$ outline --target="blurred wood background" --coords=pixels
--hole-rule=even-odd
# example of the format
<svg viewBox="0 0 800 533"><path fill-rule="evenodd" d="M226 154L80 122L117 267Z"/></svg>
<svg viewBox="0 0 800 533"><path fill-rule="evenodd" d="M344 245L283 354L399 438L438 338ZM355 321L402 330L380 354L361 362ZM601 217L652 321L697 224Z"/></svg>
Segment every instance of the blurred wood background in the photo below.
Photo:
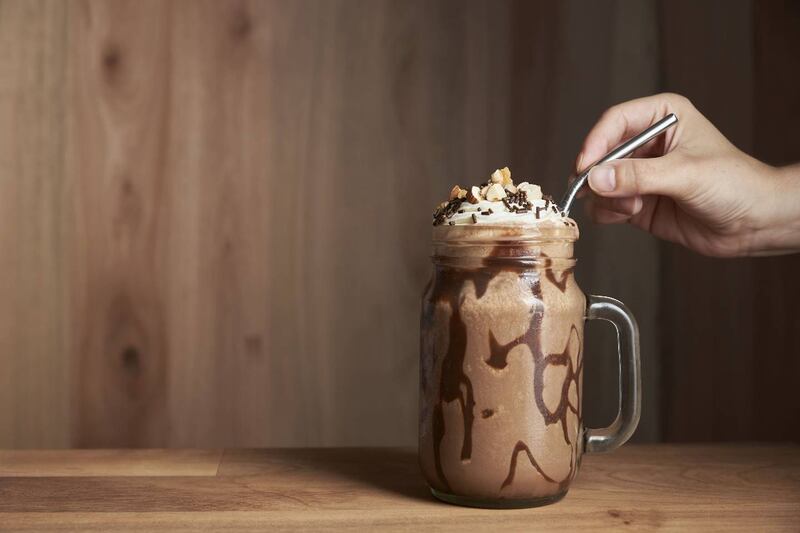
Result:
<svg viewBox="0 0 800 533"><path fill-rule="evenodd" d="M797 3L761 0L560 2L423 0L119 1L7 0L0 2L0 447L276 446L414 444L416 437L419 296L431 269L427 259L430 209L457 183L477 180L504 163L559 195L585 133L605 107L619 101L668 89L685 93L742 148L775 164L800 159L798 94L800 7ZM797 257L733 261L701 259L625 227L597 227L582 221L577 277L584 291L618 296L636 312L643 334L645 405L638 440L797 439L800 313L792 306L800 293ZM589 425L606 424L616 411L616 366L613 333L591 326L587 343L585 408Z"/></svg>

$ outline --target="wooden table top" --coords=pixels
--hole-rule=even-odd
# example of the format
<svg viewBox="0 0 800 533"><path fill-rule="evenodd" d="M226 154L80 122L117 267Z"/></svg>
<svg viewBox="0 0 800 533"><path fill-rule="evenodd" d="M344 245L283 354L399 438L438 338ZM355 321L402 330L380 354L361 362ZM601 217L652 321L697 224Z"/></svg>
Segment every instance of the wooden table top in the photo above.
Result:
<svg viewBox="0 0 800 533"><path fill-rule="evenodd" d="M0 529L118 530L281 529L416 530L570 530L581 528L616 531L622 528L713 531L797 531L800 526L800 446L786 444L706 446L670 445L627 445L613 454L585 456L576 482L564 500L548 507L510 511L462 508L441 503L431 498L419 474L415 450L400 448L360 448L229 450L122 450L0 451Z"/></svg>

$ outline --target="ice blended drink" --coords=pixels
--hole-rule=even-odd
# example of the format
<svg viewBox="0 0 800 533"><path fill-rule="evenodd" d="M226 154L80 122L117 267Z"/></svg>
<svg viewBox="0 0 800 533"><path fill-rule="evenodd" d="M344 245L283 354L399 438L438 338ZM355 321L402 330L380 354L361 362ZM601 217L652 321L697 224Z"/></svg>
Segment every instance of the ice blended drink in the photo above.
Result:
<svg viewBox="0 0 800 533"><path fill-rule="evenodd" d="M587 299L575 281L573 247L580 231L535 184L524 182L515 185L507 168L495 171L487 182L464 189L454 186L448 200L434 211L433 252L434 273L422 297L419 448L421 469L435 496L453 503L491 507L533 506L554 502L564 496L578 469L585 442L581 414L584 321L587 317Z"/></svg>

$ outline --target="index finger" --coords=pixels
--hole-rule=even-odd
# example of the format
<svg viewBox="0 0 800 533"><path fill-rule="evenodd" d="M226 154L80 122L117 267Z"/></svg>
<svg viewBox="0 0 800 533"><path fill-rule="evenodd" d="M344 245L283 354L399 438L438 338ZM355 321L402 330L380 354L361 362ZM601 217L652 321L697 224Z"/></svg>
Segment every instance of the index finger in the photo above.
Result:
<svg viewBox="0 0 800 533"><path fill-rule="evenodd" d="M639 133L668 114L676 111L680 97L672 94L660 94L628 101L614 106L606 110L587 135L576 162L576 170L579 172L600 159L613 148L629 138ZM664 143L664 152L668 151L675 131L667 131Z"/></svg>

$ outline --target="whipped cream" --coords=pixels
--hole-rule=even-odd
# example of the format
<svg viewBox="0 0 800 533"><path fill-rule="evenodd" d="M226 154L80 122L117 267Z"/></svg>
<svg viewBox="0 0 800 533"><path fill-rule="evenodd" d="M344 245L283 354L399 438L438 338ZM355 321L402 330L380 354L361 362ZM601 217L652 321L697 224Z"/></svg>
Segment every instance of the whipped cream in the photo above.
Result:
<svg viewBox="0 0 800 533"><path fill-rule="evenodd" d="M573 220L565 216L550 196L543 196L539 186L525 182L515 185L511 179L511 172L505 167L494 172L490 180L485 183L465 189L455 186L451 191L450 200L439 205L433 214L434 226L443 225L533 225L545 222L562 224L566 226L577 226Z"/></svg>
<svg viewBox="0 0 800 533"><path fill-rule="evenodd" d="M528 212L511 211L501 202L496 201L480 200L476 205L468 202L462 202L456 213L445 219L444 224L453 223L450 225L483 224L512 225L521 224L536 224L548 219L557 220L563 219L562 214L555 204L548 200L542 199L530 201L532 207ZM477 221L472 220L474 214Z"/></svg>

